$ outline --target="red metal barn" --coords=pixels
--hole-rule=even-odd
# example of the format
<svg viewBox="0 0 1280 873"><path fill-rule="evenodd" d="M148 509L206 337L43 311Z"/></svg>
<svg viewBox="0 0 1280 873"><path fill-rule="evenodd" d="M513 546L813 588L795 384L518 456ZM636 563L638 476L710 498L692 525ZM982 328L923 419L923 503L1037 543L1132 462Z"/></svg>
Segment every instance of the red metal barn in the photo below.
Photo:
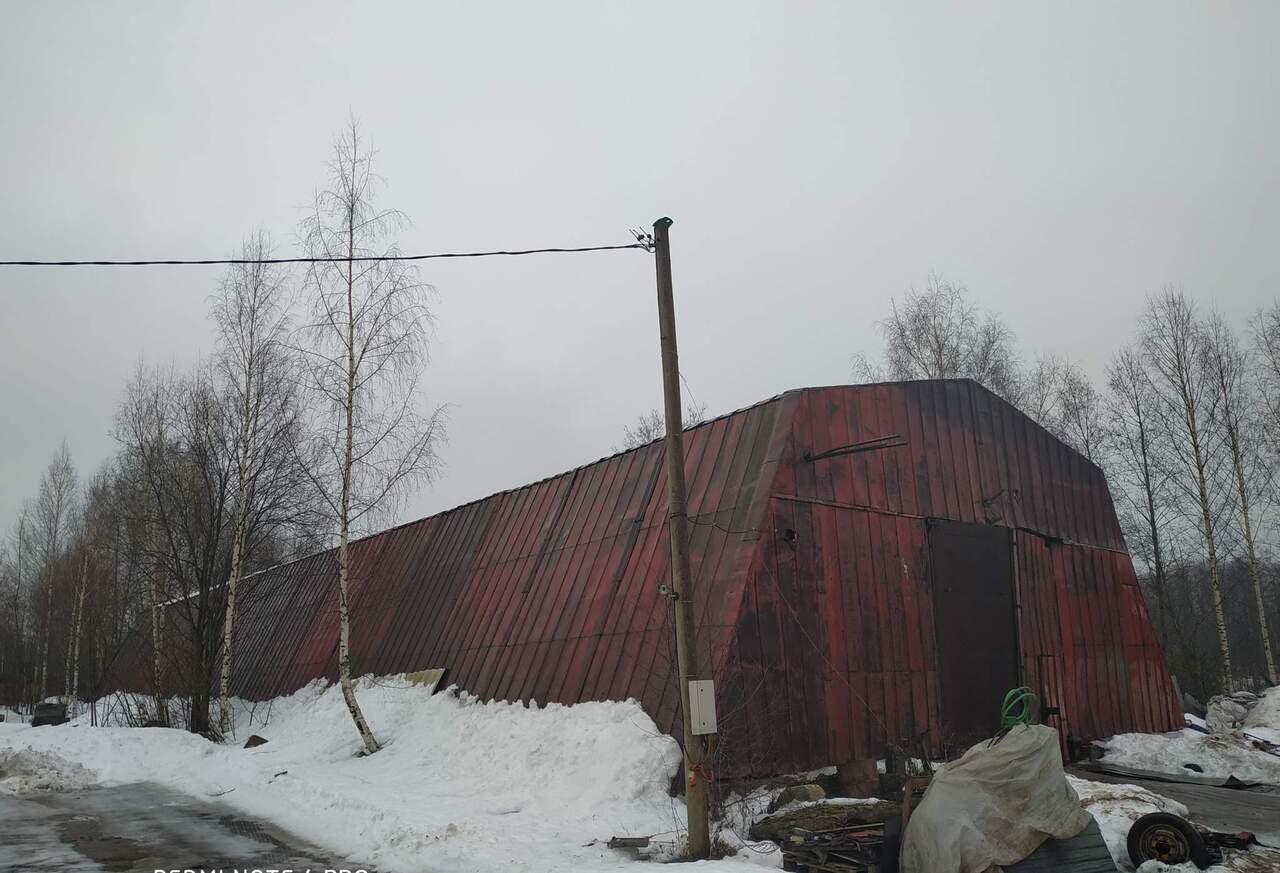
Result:
<svg viewBox="0 0 1280 873"><path fill-rule="evenodd" d="M1100 470L991 392L968 380L799 389L687 430L685 446L700 653L705 672L717 680L722 766L732 775L769 775L875 758L888 740L903 745L926 735L933 749L993 732L1004 692L1026 683L1061 714L1050 722L1077 739L1177 728L1182 718ZM383 674L446 667L447 680L481 697L559 703L635 697L666 732L678 733L671 609L659 587L669 582L662 444L654 443L364 539L353 545L353 661L359 673ZM287 693L316 677L336 675L335 553L325 552L264 572L239 623L232 692L255 700Z"/></svg>

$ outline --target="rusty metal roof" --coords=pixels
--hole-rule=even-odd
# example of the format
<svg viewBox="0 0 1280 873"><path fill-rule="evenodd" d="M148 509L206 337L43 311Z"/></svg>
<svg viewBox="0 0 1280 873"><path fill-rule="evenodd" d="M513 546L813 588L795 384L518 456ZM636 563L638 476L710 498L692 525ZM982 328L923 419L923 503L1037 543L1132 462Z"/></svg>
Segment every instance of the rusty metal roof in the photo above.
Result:
<svg viewBox="0 0 1280 873"><path fill-rule="evenodd" d="M444 665L448 679L481 696L545 701L644 696L647 684L664 682L667 615L656 587L669 576L665 514L666 481L661 440L516 489L506 491L352 543L352 658L359 672L381 674ZM689 429L685 441L693 565L701 581L699 611L706 624L729 624L733 579L740 577L753 545L745 537L761 514L770 465L780 449L775 433L782 396ZM242 615L234 669L233 693L253 699L289 692L312 678L334 675L337 628L334 551L330 550L262 572L254 581L258 594Z"/></svg>

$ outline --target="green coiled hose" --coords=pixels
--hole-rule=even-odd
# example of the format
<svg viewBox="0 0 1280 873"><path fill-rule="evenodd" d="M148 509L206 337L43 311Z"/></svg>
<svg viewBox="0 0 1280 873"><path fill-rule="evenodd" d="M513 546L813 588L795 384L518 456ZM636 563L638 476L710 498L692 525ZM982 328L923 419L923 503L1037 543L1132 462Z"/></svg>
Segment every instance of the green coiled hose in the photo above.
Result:
<svg viewBox="0 0 1280 873"><path fill-rule="evenodd" d="M1006 695L1002 704L1000 725L1002 730L1008 729L1018 725L1030 724L1038 711L1039 700L1037 695L1028 687L1023 686L1010 690Z"/></svg>

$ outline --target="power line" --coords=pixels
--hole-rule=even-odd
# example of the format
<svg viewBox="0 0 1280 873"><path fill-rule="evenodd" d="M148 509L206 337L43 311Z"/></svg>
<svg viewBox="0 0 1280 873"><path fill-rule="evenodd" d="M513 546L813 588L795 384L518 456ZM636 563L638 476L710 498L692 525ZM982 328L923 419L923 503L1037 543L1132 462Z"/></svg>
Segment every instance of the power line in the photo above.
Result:
<svg viewBox="0 0 1280 873"><path fill-rule="evenodd" d="M342 257L314 257L247 259L207 259L191 260L177 259L155 260L69 260L47 261L24 260L0 261L0 266L143 266L166 265L239 265L311 263L331 263L393 261L416 261L433 259L490 257L497 256L517 256L552 253L576 253L633 249L648 250L648 246L642 242L627 244L578 247L560 247L519 250L505 250L470 252L452 252L409 255Z"/></svg>

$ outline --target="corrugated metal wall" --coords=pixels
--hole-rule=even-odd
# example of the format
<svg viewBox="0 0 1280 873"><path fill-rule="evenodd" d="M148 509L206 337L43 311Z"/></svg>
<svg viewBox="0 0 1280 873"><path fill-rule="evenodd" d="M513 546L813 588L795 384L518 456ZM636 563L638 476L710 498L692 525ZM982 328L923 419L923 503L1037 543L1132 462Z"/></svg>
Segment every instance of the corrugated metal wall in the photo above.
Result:
<svg viewBox="0 0 1280 873"><path fill-rule="evenodd" d="M1101 471L995 396L971 381L935 381L797 390L690 430L685 434L692 550L703 662L720 680L721 765L726 773L769 775L879 755L886 740L942 739L940 681L930 582L928 518L1001 525L1016 530L1021 649L1026 680L1064 710L1065 727L1078 737L1174 728L1180 717ZM483 697L563 702L632 697L641 701L662 729L675 733L677 717L669 604L657 591L669 579L662 446L658 442L365 539L353 545L353 659L357 672L380 674L446 666L449 681ZM233 690L244 697L269 698L336 671L335 563L331 551L266 572L240 621ZM808 462L804 455L894 434L905 442L899 447Z"/></svg>
<svg viewBox="0 0 1280 873"><path fill-rule="evenodd" d="M484 698L571 702L607 698L636 697L667 727L674 721L669 604L657 590L670 577L666 529L666 484L661 443L655 443L516 490L510 491L355 542L351 580L353 663L359 673L383 674L434 667L448 667L448 680ZM685 438L693 567L697 577L704 655L725 649L755 542L741 533L755 528L766 503L768 485L781 443L775 440L778 398L690 430ZM335 677L337 632L334 552L325 552L256 576L257 599L245 608L237 630L233 693L259 699L289 692L315 677Z"/></svg>
<svg viewBox="0 0 1280 873"><path fill-rule="evenodd" d="M937 751L944 739L938 662L929 561L929 518L1012 527L1017 545L1016 584L1021 603L1018 622L1024 681L1063 711L1063 734L1092 739L1124 731L1172 730L1182 717L1128 557L1102 471L991 393L968 380L805 389L785 396L789 432L766 520L771 529L752 568L724 677L728 710L721 754L738 770L756 775L809 769L882 754L886 740L909 746L923 735ZM803 459L843 445L896 435L906 442L898 447L808 462Z"/></svg>
<svg viewBox="0 0 1280 873"><path fill-rule="evenodd" d="M1050 541L1029 532L1018 532L1017 553L1025 681L1033 687L1045 689L1048 702L1063 709L1061 731L1081 738L1096 738L1129 731L1166 731L1182 726L1182 714L1127 554Z"/></svg>

